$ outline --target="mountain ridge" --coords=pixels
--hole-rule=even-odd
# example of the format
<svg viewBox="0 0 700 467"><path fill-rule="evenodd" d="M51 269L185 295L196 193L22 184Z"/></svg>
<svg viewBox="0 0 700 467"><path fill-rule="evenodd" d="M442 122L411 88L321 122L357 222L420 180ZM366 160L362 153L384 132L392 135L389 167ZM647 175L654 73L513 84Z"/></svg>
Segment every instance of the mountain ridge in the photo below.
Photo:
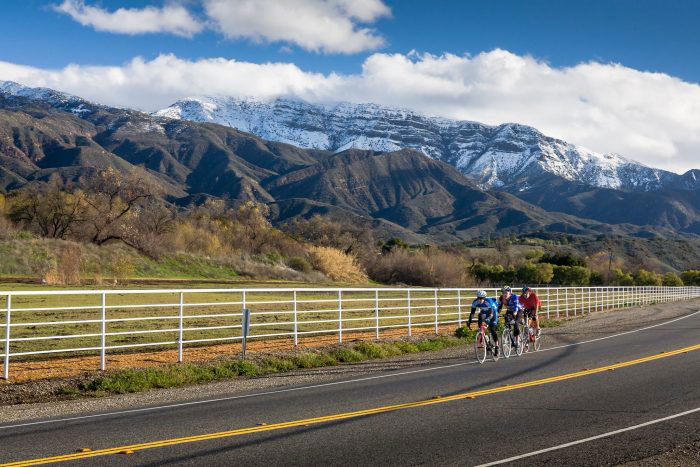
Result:
<svg viewBox="0 0 700 467"><path fill-rule="evenodd" d="M334 104L314 104L292 99L279 98L270 100L245 98L199 96L180 100L169 107L153 113L157 116L203 122L217 123L252 133L269 140L279 141L305 148L313 148L339 152L349 148L389 151L410 148L418 150L430 157L451 164L464 174L473 178L484 188L493 188L516 192L544 173L553 174L570 181L603 188L611 188L629 191L652 191L673 185L688 189L700 189L700 177L681 175L647 166L613 153L602 154L545 135L531 127L515 123L506 123L494 126L473 122L426 116L418 112L372 104L353 104L345 102Z"/></svg>

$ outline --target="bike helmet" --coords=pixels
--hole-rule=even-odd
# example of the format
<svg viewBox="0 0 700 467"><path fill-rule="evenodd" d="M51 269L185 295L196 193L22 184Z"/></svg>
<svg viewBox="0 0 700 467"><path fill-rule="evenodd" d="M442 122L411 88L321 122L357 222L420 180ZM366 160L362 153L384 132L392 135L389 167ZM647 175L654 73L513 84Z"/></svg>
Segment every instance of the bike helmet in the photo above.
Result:
<svg viewBox="0 0 700 467"><path fill-rule="evenodd" d="M486 298L487 294L486 291L482 290L478 290L476 293L476 297L479 298Z"/></svg>
<svg viewBox="0 0 700 467"><path fill-rule="evenodd" d="M522 290L522 294L524 294L529 291L531 290L529 286L523 286Z"/></svg>
<svg viewBox="0 0 700 467"><path fill-rule="evenodd" d="M502 292L503 293L508 292L512 292L512 290L510 286L503 286L501 290Z"/></svg>

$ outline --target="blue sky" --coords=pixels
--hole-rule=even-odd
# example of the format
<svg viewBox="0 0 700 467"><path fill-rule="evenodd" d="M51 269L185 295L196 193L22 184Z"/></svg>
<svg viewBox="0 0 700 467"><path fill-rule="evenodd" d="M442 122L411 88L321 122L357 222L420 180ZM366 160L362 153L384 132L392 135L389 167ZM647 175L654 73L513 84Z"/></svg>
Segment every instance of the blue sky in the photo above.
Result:
<svg viewBox="0 0 700 467"><path fill-rule="evenodd" d="M700 17L700 1L604 0L572 1L528 0L482 1L352 0L58 0L4 0L0 26L0 77L29 85L53 87L103 103L152 111L193 94L252 95L263 97L287 96L320 101L347 100L405 107L429 114L494 124L510 121L531 125L548 134L603 152L610 151L678 172L695 166L700 144L700 45L696 26Z"/></svg>
<svg viewBox="0 0 700 467"><path fill-rule="evenodd" d="M634 69L664 72L691 82L700 82L700 33L696 27L700 18L700 1L604 0L573 1L549 0L466 1L438 0L430 1L404 0L387 2L392 12L391 18L383 18L372 25L386 38L387 44L378 51L406 53L412 50L434 53L474 54L496 48L502 48L521 55L531 54L556 66L572 65L590 60L621 63ZM129 36L98 32L80 25L67 16L51 10L48 5L61 3L41 0L4 0L4 13L0 18L0 41L13 46L0 49L0 60L42 67L61 67L70 63L111 65L121 63L139 55L149 58L168 52L187 58L218 56L256 62L275 61L292 61L308 71L356 73L371 51L354 54L318 54L295 47L282 51L284 43L256 44L248 40L228 40L210 31L190 39L164 34ZM122 6L134 8L161 3L152 1L108 1L92 2L110 11ZM192 5L192 11L198 11L198 5Z"/></svg>

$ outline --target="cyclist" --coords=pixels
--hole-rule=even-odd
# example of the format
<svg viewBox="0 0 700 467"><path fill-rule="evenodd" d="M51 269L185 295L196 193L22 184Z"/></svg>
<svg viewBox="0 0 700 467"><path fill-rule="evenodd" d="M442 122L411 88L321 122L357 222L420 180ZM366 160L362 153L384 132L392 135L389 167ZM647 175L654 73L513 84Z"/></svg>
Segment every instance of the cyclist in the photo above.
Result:
<svg viewBox="0 0 700 467"><path fill-rule="evenodd" d="M498 308L496 304L496 300L492 298L487 298L485 290L477 290L477 298L472 302L471 311L466 329L471 329L474 312L479 309L478 322L479 329L481 327L483 320L488 324L494 344L494 355L498 356L499 351L498 338L496 330L498 319Z"/></svg>
<svg viewBox="0 0 700 467"><path fill-rule="evenodd" d="M524 311L525 319L531 319L534 323L537 335L539 336L540 332L538 317L538 313L541 307L541 303L535 292L531 290L529 286L523 286L522 293L518 301L523 305Z"/></svg>
<svg viewBox="0 0 700 467"><path fill-rule="evenodd" d="M523 308L522 304L519 301L518 296L512 293L511 287L507 286L503 286L501 295L498 300L498 311L505 307L506 309L505 320L507 324L517 320L520 321ZM520 334L519 326L514 326L513 334L514 338Z"/></svg>

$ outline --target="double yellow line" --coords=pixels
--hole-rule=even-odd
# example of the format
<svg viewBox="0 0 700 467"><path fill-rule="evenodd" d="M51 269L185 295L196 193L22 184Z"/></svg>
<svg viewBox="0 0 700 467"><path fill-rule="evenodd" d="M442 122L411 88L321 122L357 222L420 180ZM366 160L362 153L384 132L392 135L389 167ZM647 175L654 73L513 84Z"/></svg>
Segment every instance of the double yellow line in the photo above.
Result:
<svg viewBox="0 0 700 467"><path fill-rule="evenodd" d="M27 466L68 461L115 454L130 454L136 451L155 448L210 440L278 430L296 427L301 427L341 420L438 404L465 399L472 399L481 396L552 383L623 368L677 355L700 349L700 344L692 346L603 367L595 368L543 379L484 390L402 404L386 406L357 411L280 423L252 427L201 435L169 439L158 441L91 451L81 452L57 456L0 464L0 467L21 466Z"/></svg>

